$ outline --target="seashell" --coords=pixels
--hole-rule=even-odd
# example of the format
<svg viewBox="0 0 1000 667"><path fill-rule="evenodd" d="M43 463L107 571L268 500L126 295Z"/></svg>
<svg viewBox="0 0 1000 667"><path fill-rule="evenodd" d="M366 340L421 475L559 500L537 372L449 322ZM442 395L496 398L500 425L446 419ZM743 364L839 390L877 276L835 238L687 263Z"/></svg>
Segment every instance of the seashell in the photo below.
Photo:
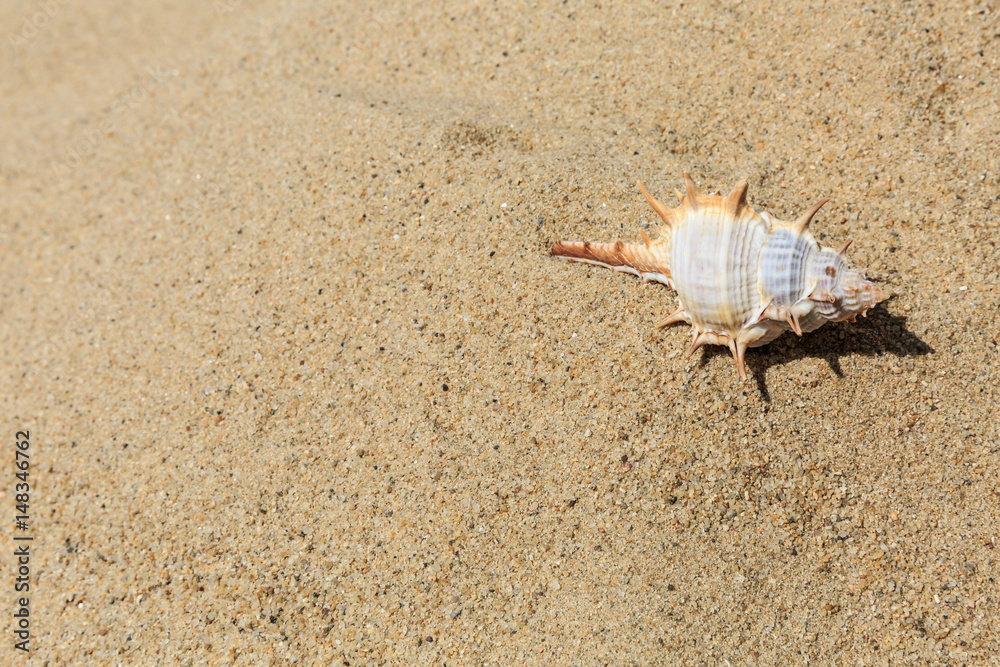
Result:
<svg viewBox="0 0 1000 667"><path fill-rule="evenodd" d="M866 280L863 272L850 268L843 256L851 240L837 250L821 246L807 228L814 215L828 200L820 200L791 223L780 221L765 212L758 212L746 203L747 182L741 179L728 195L703 195L685 171L686 194L677 193L681 204L672 210L651 196L640 181L639 189L665 223L655 242L640 230L642 244L574 242L559 241L552 246L550 254L574 261L602 266L668 285L678 296L678 308L656 324L658 329L681 321L692 324L692 340L687 357L704 344L725 345L731 350L741 379L747 380L744 357L747 348L765 345L790 329L800 336L829 322L852 321L888 297L878 286Z"/></svg>

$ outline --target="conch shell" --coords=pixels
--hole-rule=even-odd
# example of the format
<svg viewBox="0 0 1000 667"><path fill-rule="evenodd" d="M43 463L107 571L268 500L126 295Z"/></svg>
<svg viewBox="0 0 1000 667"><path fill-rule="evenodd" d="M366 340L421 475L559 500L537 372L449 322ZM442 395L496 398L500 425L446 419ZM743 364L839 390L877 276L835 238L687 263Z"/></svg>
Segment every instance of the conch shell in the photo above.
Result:
<svg viewBox="0 0 1000 667"><path fill-rule="evenodd" d="M687 193L678 195L681 204L672 210L651 196L641 182L637 185L664 223L655 242L640 230L643 244L574 242L559 241L552 246L550 254L574 261L598 265L666 284L678 294L678 308L656 324L658 329L681 321L692 324L692 340L687 357L705 343L730 347L741 379L747 380L744 358L746 348L762 346L790 329L800 336L830 321L852 321L888 297L878 286L865 279L864 273L848 266L844 254L851 240L837 250L820 246L807 227L815 214L829 200L821 199L792 223L779 221L766 212L758 212L746 203L747 182L741 179L727 196L701 194L687 172L683 173Z"/></svg>

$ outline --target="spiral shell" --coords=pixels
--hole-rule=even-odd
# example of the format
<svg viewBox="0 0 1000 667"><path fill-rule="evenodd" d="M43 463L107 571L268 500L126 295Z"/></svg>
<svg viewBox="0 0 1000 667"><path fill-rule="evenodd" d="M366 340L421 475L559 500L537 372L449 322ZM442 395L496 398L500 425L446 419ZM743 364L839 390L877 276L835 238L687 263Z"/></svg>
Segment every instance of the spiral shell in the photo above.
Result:
<svg viewBox="0 0 1000 667"><path fill-rule="evenodd" d="M820 246L807 227L827 198L818 202L790 224L776 219L766 212L758 212L746 203L747 181L741 180L728 195L703 195L685 171L685 192L678 207L671 209L651 196L640 181L640 190L664 222L658 240L652 241L640 229L642 244L574 242L559 241L551 247L552 255L638 275L645 281L663 282L678 293L678 308L658 323L657 328L680 322L692 324L692 340L687 356L705 344L726 345L732 351L741 380L747 378L744 360L746 348L762 346L790 329L800 336L830 321L851 321L888 297L878 286L866 280L863 272L850 268L843 256L851 240L837 250Z"/></svg>

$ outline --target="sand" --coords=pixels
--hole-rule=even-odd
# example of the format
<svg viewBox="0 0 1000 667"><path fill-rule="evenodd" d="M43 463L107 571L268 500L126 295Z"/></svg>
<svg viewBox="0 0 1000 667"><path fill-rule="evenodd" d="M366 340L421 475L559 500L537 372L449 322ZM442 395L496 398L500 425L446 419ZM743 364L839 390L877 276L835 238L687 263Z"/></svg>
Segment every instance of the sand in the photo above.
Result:
<svg viewBox="0 0 1000 667"><path fill-rule="evenodd" d="M15 536L30 535L30 664L849 665L988 665L998 656L998 385L1000 329L998 274L1000 23L995 6L966 3L531 3L352 3L176 2L162 5L54 1L0 6L6 41L0 64L0 406L4 439L0 498L14 525L16 430L30 430L30 530L3 530L3 663L15 661ZM676 301L667 287L549 257L556 239L634 240L657 223L635 181L669 203L685 169L709 192L748 179L750 204L789 220L821 196L832 198L812 225L827 246L854 238L850 258L893 296L864 319L782 339L748 354L749 382L741 383L726 349L709 347L686 360L687 327L653 330Z"/></svg>

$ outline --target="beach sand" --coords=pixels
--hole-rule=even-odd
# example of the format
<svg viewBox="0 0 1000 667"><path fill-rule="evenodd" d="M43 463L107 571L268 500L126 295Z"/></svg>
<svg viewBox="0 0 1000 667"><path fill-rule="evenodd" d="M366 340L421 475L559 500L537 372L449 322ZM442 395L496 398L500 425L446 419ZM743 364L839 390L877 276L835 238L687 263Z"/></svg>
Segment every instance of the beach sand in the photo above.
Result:
<svg viewBox="0 0 1000 667"><path fill-rule="evenodd" d="M547 3L356 3L174 2L157 7L105 1L0 4L6 51L0 61L0 346L3 509L15 524L15 432L30 431L28 528L3 530L3 663L15 660L15 548L30 544L30 664L817 665L994 665L1000 648L998 605L1000 295L998 273L1000 25L996 7L969 3ZM749 382L740 382L727 349L710 346L685 359L689 327L653 328L677 301L668 287L549 257L555 240L636 240L659 223L635 182L672 205L685 170L708 192L748 179L750 205L789 220L822 196L832 198L811 226L824 246L854 239L849 259L893 296L867 316L748 352Z"/></svg>

